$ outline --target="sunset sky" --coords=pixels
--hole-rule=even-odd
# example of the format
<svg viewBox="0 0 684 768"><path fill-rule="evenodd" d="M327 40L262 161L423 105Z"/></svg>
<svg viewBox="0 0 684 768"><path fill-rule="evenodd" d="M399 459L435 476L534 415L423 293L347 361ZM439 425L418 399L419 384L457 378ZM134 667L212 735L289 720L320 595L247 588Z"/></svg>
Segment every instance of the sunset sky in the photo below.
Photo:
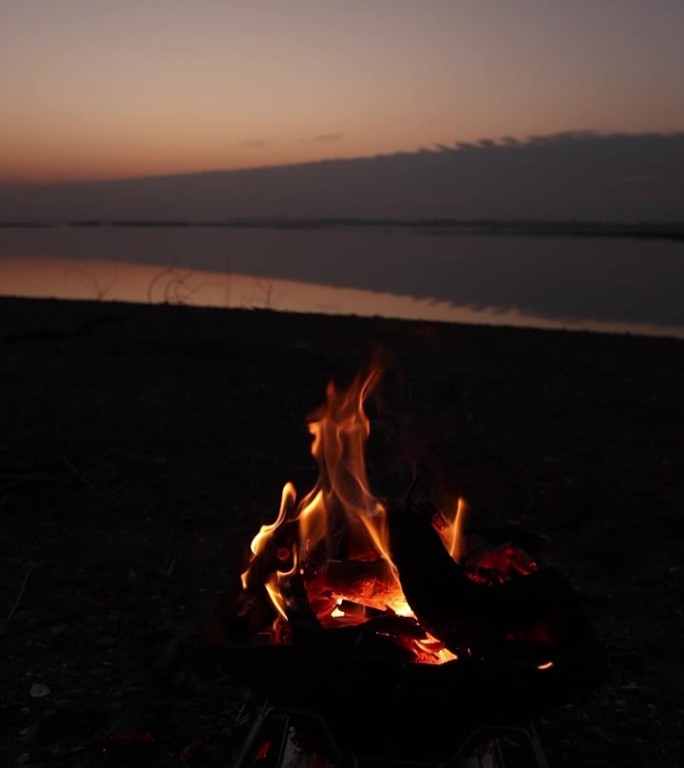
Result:
<svg viewBox="0 0 684 768"><path fill-rule="evenodd" d="M317 159L374 155L486 138L517 137L585 129L607 132L684 131L684 2L678 0L276 0L2 0L0 91L0 181L42 181L115 178L168 173L278 165Z"/></svg>

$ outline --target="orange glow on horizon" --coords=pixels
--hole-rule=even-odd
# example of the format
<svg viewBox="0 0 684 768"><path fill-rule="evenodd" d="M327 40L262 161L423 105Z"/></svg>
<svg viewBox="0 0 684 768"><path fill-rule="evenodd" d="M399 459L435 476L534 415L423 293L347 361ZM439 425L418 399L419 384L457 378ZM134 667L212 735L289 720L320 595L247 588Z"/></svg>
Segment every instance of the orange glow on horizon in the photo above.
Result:
<svg viewBox="0 0 684 768"><path fill-rule="evenodd" d="M41 116L35 113L33 125L14 127L0 139L0 183L27 183L46 184L64 182L97 181L283 166L330 160L369 157L455 145L460 141L479 141L484 135L473 125L454 132L450 125L439 128L424 123L412 110L404 109L387 125L382 116L325 122L306 113L287 120L284 124L259 121L255 125L245 118L235 122L229 131L221 130L225 115L195 119L188 116L158 127L148 115L122 117L111 125L99 119L92 124L56 124L49 133L35 127ZM518 137L525 141L524 125Z"/></svg>
<svg viewBox="0 0 684 768"><path fill-rule="evenodd" d="M380 153L374 148L367 152L353 150L336 153L328 147L276 148L250 146L228 151L202 147L191 149L140 147L133 149L122 147L112 151L95 147L83 147L79 153L72 154L58 149L48 154L37 152L34 147L22 147L7 160L0 163L0 183L18 183L45 184L65 182L102 181L220 171L242 170L263 167L283 166L323 160L368 156Z"/></svg>

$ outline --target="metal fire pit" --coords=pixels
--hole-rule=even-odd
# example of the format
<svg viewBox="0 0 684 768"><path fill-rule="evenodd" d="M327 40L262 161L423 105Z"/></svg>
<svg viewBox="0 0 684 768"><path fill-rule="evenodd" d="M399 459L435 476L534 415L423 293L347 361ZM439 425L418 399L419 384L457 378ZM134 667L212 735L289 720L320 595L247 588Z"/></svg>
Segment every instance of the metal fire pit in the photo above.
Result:
<svg viewBox="0 0 684 768"><path fill-rule="evenodd" d="M465 741L472 732L496 722L525 729L532 719L573 700L603 682L607 675L603 655L574 590L556 570L521 578L518 585L492 592L498 603L506 603L497 616L512 604L523 622L507 632L494 631L480 639L479 651L442 664L421 663L386 630L401 618L383 618L350 627L323 629L297 635L293 626L289 644L274 642L269 635L247 634L207 650L214 654L219 665L274 707L317 712L324 719L341 750L351 753L387 755L388 745L410 759L444 760L454 753L454 745ZM520 596L532 596L531 609Z"/></svg>
<svg viewBox="0 0 684 768"><path fill-rule="evenodd" d="M508 732L528 733L528 742L538 745L528 724L538 716L571 701L607 679L603 655L574 589L561 573L549 567L490 586L474 584L448 554L428 520L403 510L390 517L394 560L404 593L417 618L407 619L385 614L354 626L323 628L312 610L300 575L293 575L286 601L289 634L286 639L253 631L254 624L261 626L269 619L254 609L266 601L249 603L249 611L228 609L225 642L209 649L220 665L270 704L269 717L298 713L323 720L338 753L345 755L367 755L380 762L395 755L417 763L450 763L473 735L502 722ZM429 631L458 657L443 664L427 663L402 641L408 622L419 632Z"/></svg>
<svg viewBox="0 0 684 768"><path fill-rule="evenodd" d="M274 644L247 644L215 651L219 664L269 703L273 712L316 712L325 722L339 751L348 754L363 754L378 758L394 753L414 761L445 761L452 757L458 745L466 742L473 733L497 723L529 732L529 721L553 708L566 703L603 681L605 671L594 645L574 646L572 654L558 654L552 667L539 669L525 661L459 660L440 665L420 664L373 654L338 653L327 648L310 649Z"/></svg>
<svg viewBox="0 0 684 768"><path fill-rule="evenodd" d="M262 768L353 768L359 766L397 768L531 768L549 768L540 740L532 724L525 726L483 726L472 731L459 741L452 739L451 751L447 757L436 762L424 759L406 759L406 755L390 750L383 757L373 756L369 757L346 751L340 747L323 718L317 712L289 707L276 707L266 703L255 717L243 742L232 758L221 764L233 768L245 768L258 765Z"/></svg>

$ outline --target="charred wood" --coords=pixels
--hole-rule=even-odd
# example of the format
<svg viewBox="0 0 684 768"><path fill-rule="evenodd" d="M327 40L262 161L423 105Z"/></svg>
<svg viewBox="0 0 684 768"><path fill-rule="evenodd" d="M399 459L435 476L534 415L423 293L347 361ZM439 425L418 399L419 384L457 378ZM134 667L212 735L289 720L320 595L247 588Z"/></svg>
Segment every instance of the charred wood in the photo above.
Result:
<svg viewBox="0 0 684 768"><path fill-rule="evenodd" d="M290 628L292 641L294 645L304 649L313 649L322 648L325 643L325 632L310 604L304 582L300 574L296 573L281 581L281 592L284 598L285 610Z"/></svg>
<svg viewBox="0 0 684 768"><path fill-rule="evenodd" d="M508 664L522 663L536 665L551 660L583 668L583 674L604 674L604 669L597 643L582 610L578 596L570 584L558 571L548 568L501 583L481 584L471 580L464 569L450 557L428 517L404 508L389 513L391 547L405 597L421 624L462 658L464 653Z"/></svg>
<svg viewBox="0 0 684 768"><path fill-rule="evenodd" d="M272 625L276 617L276 613L266 589L263 584L247 590L243 589L240 580L236 577L220 598L212 613L203 621L201 629L204 644L211 648L225 648L265 631Z"/></svg>

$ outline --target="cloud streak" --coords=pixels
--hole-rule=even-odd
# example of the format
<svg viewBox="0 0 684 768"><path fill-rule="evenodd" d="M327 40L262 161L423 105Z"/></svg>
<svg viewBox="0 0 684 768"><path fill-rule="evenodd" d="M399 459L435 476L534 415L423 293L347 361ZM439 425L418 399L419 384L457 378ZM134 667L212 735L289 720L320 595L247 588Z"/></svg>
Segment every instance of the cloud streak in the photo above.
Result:
<svg viewBox="0 0 684 768"><path fill-rule="evenodd" d="M327 133L320 134L310 138L309 141L320 143L331 143L339 141L344 138L344 132L331 132Z"/></svg>
<svg viewBox="0 0 684 768"><path fill-rule="evenodd" d="M268 146L274 143L270 140L262 139L254 139L250 140L246 140L240 143L240 146L247 148L263 148Z"/></svg>

